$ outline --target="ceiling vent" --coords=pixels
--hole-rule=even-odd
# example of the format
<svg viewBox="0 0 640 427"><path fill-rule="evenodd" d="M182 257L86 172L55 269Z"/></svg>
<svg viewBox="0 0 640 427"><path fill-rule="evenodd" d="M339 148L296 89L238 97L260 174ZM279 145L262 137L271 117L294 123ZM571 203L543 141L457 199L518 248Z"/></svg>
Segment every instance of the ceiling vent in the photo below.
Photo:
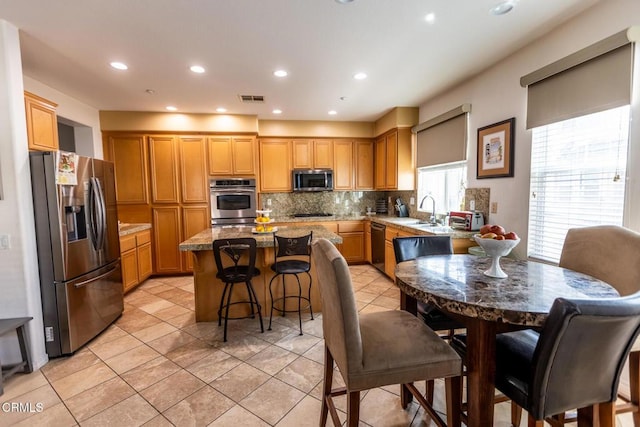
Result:
<svg viewBox="0 0 640 427"><path fill-rule="evenodd" d="M263 103L264 101L264 96L248 95L239 95L240 98L242 102L249 103Z"/></svg>

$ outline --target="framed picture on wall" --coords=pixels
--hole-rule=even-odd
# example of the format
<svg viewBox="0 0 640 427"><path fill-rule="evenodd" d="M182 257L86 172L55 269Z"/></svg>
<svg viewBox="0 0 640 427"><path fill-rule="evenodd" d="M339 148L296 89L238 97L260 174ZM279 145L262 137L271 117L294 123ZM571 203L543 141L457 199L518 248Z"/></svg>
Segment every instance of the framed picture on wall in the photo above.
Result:
<svg viewBox="0 0 640 427"><path fill-rule="evenodd" d="M514 138L515 118L511 118L485 127L478 128L477 135L477 179L489 178L514 177Z"/></svg>

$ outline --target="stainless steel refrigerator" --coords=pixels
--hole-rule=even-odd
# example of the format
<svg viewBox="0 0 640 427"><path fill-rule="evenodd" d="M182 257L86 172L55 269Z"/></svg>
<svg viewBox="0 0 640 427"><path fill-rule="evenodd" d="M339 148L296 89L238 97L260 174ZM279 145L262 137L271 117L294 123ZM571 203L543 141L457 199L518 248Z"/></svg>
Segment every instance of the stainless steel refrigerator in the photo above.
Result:
<svg viewBox="0 0 640 427"><path fill-rule="evenodd" d="M113 163L62 152L31 152L30 158L40 282L47 354L52 357L73 353L101 332L123 313L123 292L119 252L119 240Z"/></svg>

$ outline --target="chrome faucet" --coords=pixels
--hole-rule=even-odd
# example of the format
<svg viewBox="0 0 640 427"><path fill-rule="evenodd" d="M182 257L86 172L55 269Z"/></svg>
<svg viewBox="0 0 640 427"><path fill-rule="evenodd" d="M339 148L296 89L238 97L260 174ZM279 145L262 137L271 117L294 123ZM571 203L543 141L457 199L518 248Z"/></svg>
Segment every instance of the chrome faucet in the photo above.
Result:
<svg viewBox="0 0 640 427"><path fill-rule="evenodd" d="M419 208L422 209L424 203L427 198L430 198L432 201L432 214L430 219L430 223L433 225L437 225L436 217L436 213L435 198L430 194L426 194L422 199L420 203Z"/></svg>

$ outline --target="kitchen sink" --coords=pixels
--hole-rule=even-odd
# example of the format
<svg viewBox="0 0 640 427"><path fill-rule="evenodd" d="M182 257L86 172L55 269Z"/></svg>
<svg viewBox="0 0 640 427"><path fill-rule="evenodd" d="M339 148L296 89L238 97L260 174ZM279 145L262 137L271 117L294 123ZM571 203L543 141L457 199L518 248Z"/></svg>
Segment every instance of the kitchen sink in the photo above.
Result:
<svg viewBox="0 0 640 427"><path fill-rule="evenodd" d="M423 223L418 223L410 225L412 227L424 231L436 234L448 234L454 231L451 227L437 224Z"/></svg>

